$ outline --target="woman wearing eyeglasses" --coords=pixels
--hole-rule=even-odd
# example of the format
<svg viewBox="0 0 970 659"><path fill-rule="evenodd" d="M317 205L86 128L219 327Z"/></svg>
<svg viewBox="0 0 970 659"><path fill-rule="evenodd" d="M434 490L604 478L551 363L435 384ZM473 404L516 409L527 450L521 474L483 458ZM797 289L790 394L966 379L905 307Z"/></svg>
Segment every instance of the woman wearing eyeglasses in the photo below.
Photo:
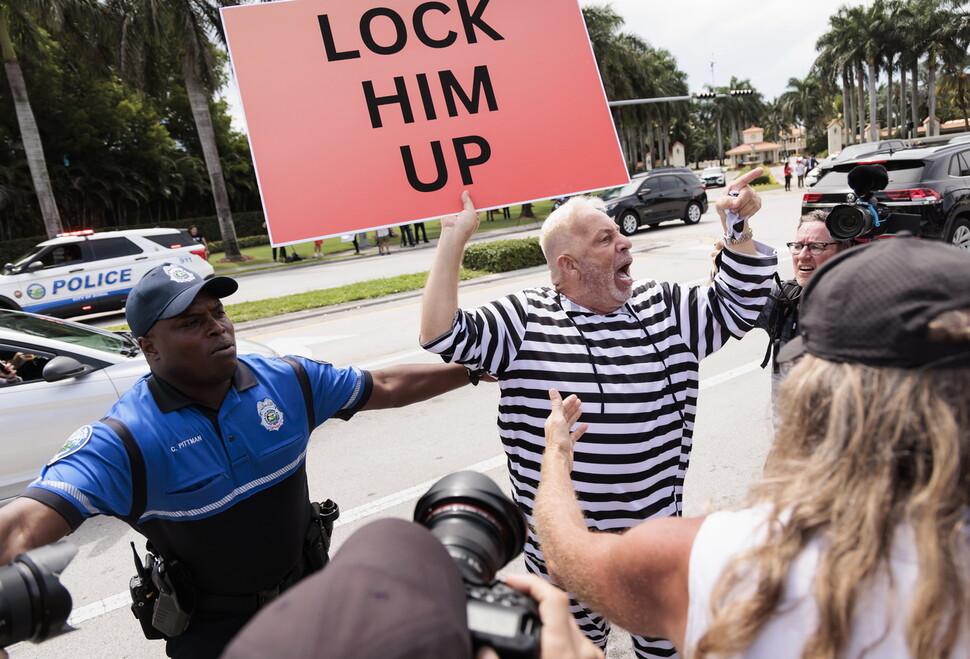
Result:
<svg viewBox="0 0 970 659"><path fill-rule="evenodd" d="M826 228L825 221L827 213L817 210L800 217L795 240L787 244L792 255L795 278L790 280L782 281L777 277L768 300L754 326L767 330L769 341L762 367L767 366L768 360L772 361L772 398L773 418L776 397L781 377L776 357L778 350L798 334L798 306L802 289L817 269L830 258L853 244L852 240L839 241L834 239Z"/></svg>

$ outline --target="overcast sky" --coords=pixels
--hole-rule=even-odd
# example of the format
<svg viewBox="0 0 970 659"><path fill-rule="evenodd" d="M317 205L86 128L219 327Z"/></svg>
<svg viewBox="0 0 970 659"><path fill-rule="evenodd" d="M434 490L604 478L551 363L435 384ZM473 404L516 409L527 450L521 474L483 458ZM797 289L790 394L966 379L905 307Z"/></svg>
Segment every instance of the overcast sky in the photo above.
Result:
<svg viewBox="0 0 970 659"><path fill-rule="evenodd" d="M727 86L732 76L749 80L767 102L786 92L789 78L805 78L816 56L815 43L828 29L828 19L842 6L870 6L873 0L771 0L669 0L622 0L598 1L582 0L582 6L610 4L625 21L622 31L637 35L654 47L668 50L676 60L679 69L687 73L690 92L702 91L703 85Z"/></svg>

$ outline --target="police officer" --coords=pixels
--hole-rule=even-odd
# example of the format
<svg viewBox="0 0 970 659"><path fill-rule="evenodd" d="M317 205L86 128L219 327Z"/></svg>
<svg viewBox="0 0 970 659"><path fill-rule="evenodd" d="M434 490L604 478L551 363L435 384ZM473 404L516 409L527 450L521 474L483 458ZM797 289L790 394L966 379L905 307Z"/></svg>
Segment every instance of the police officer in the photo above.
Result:
<svg viewBox="0 0 970 659"><path fill-rule="evenodd" d="M331 417L348 419L360 410L390 408L425 400L469 383L468 372L461 365L402 365L369 372L301 358L272 358L236 354L234 330L220 300L236 291L238 284L227 276L205 280L179 265L165 264L152 269L132 290L126 308L126 318L152 370L136 383L101 420L78 429L20 497L0 511L0 566L24 551L50 543L76 529L87 518L101 513L121 518L146 537L153 552L164 559L160 582L174 587L176 608L168 607L164 619L169 657L215 657L262 605L321 565L319 532L313 537L313 507L309 499L304 460L311 430ZM184 614L192 614L183 630Z"/></svg>

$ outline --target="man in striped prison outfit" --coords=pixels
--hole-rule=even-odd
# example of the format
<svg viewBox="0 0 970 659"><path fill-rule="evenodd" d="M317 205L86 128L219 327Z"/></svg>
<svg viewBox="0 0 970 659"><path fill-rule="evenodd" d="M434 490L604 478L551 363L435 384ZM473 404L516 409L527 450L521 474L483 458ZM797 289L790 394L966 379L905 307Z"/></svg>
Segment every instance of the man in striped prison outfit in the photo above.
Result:
<svg viewBox="0 0 970 659"><path fill-rule="evenodd" d="M528 570L549 578L532 524L532 511L544 445L544 424L550 409L548 390L554 387L565 397L574 393L583 400L583 419L590 427L576 447L572 478L589 528L616 533L653 517L680 515L684 479L689 459L696 410L699 360L721 347L730 336L740 337L751 328L767 298L777 261L774 249L754 241L746 219L760 208L760 200L748 184L760 169L733 182L737 197L726 194L718 204L727 246L712 286L688 287L649 280L634 281L630 273L630 240L622 235L598 198L574 197L545 220L539 240L551 271L553 286L528 289L470 310L457 310L458 272L465 244L476 231L479 220L468 194L463 195L464 211L443 221L440 241L423 300L421 342L427 350L497 378L501 391L497 426L507 455L513 493L531 525L524 554ZM604 650L610 623L574 600L572 610L585 634ZM671 656L676 652L666 640L632 637L638 656Z"/></svg>

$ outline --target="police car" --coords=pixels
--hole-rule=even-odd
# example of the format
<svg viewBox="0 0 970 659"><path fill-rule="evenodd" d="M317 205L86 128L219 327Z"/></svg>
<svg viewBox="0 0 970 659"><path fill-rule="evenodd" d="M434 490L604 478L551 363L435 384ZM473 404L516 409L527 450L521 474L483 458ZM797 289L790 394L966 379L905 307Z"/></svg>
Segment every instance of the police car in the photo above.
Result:
<svg viewBox="0 0 970 659"><path fill-rule="evenodd" d="M118 309L122 308L131 289L150 269L164 262L179 263L207 279L214 274L214 269L205 258L205 247L194 240L187 232L170 228L155 228L95 233L89 230L65 233L39 244L14 263L5 265L0 273L0 309L20 310L62 317L68 317Z"/></svg>

